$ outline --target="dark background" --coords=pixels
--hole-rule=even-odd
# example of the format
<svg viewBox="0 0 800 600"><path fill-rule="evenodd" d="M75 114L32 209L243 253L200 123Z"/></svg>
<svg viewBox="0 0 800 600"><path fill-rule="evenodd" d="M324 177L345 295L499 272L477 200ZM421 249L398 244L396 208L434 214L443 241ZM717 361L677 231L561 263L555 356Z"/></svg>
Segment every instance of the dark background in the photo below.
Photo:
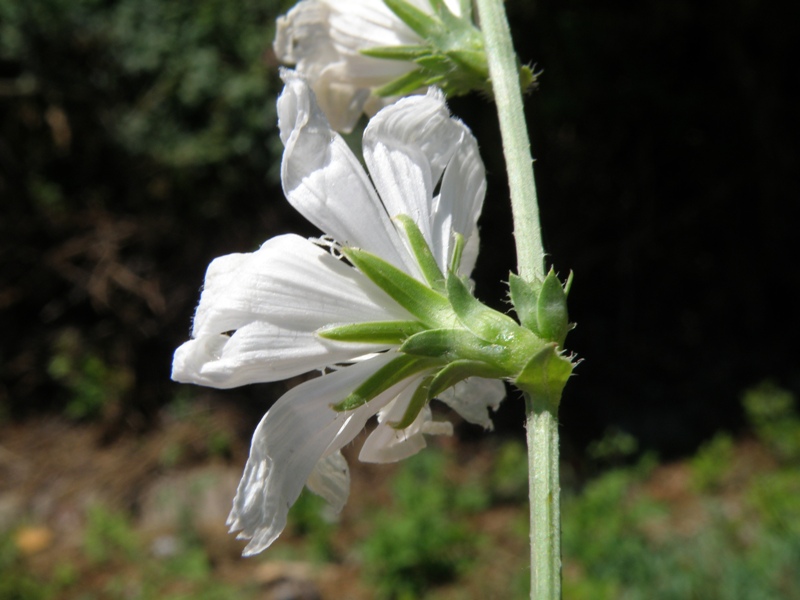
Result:
<svg viewBox="0 0 800 600"><path fill-rule="evenodd" d="M691 451L719 430L742 431L741 393L765 380L800 391L797 344L799 283L793 213L798 180L797 101L788 91L798 76L795 56L800 9L789 3L658 1L544 1L507 3L520 60L541 69L540 84L527 101L546 249L559 273L576 273L569 308L578 325L566 343L583 360L567 388L560 414L565 455L578 460L587 444L611 429L624 430L668 459ZM157 427L161 407L201 391L169 381L171 353L186 338L207 263L216 255L254 249L267 238L285 231L316 234L284 201L276 174L281 149L274 132L278 69L270 49L275 17L292 2L201 0L190 4L151 0L0 0L0 419L17 422L52 413L107 423L108 439ZM505 275L515 264L504 168L493 108L487 98L454 98L450 108L476 132L490 177L482 224L482 252L476 272L477 294L490 305L503 306ZM240 405L251 418L248 428L287 387L282 383L213 394L217 402ZM495 419L502 434L522 435L522 402L513 392Z"/></svg>

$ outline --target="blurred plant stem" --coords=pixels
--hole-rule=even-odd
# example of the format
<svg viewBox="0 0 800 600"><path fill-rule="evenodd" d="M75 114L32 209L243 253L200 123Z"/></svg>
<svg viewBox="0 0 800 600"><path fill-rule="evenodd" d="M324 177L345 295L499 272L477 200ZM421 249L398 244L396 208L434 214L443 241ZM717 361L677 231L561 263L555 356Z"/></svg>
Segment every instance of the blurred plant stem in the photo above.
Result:
<svg viewBox="0 0 800 600"><path fill-rule="evenodd" d="M498 113L512 206L518 275L528 282L544 279L545 267L532 158L523 107L518 65L502 0L477 0L479 20L484 36L491 80ZM538 600L559 599L561 590L559 449L557 415L558 403L525 394L529 479L531 564L531 598Z"/></svg>

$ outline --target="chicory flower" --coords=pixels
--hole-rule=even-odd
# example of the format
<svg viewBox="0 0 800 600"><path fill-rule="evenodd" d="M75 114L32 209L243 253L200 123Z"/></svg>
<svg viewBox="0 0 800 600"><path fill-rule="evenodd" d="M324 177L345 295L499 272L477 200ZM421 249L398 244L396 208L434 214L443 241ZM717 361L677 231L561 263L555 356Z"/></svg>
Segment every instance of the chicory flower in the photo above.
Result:
<svg viewBox="0 0 800 600"><path fill-rule="evenodd" d="M306 485L341 510L349 494L349 470L341 452L376 414L378 422L363 445L358 459L369 462L394 462L415 453L425 446L424 434L451 434L451 423L433 420L428 401L434 395L470 422L491 428L488 408L496 408L505 394L504 384L490 372L454 375L446 367L454 357L422 349L422 356L403 352L404 344L418 332L446 332L461 325L446 298L445 282L458 293L465 291L479 248L477 223L485 192L485 174L475 138L464 124L450 116L442 92L432 88L427 94L407 97L375 114L363 134L363 152L369 175L321 111L307 80L294 72L284 71L285 88L278 101L280 135L285 147L281 170L283 188L289 202L326 235L312 240L289 234L270 239L255 252L218 257L209 265L190 340L175 351L172 377L177 381L222 388L281 380L318 370L322 374L291 389L270 408L255 431L249 456L227 524L249 542L243 554L252 555L266 549L285 528L288 511Z"/></svg>

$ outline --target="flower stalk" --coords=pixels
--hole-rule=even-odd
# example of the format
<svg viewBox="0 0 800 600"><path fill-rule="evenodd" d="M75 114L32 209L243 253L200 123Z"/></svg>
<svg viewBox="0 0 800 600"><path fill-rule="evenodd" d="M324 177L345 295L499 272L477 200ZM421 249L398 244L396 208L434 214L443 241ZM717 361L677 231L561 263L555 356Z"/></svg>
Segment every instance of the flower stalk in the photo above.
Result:
<svg viewBox="0 0 800 600"><path fill-rule="evenodd" d="M494 96L497 107L511 198L519 277L528 282L544 281L545 277L545 260L530 147L523 107L518 65L502 0L477 0L476 4L484 39ZM559 449L557 414L562 385L543 390L538 386L521 386L525 395L529 474L531 564L531 598L538 600L558 599L561 595Z"/></svg>

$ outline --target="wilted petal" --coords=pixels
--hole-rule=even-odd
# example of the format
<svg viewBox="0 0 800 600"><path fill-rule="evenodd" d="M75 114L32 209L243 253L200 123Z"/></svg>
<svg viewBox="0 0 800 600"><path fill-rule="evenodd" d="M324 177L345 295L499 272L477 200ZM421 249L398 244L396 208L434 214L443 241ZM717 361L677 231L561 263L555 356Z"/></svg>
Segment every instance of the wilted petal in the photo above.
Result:
<svg viewBox="0 0 800 600"><path fill-rule="evenodd" d="M282 71L286 86L278 101L279 127L285 147L282 164L282 181L284 191L290 203L310 221L341 244L362 248L373 253L411 273L416 273L416 267L407 254L399 236L361 165L342 138L332 130L327 120L317 105L315 98L306 81L290 71ZM408 193L415 193L412 188L422 186L422 182L410 181L405 184Z"/></svg>
<svg viewBox="0 0 800 600"><path fill-rule="evenodd" d="M284 529L289 508L295 501L320 460L334 453L353 438L364 426L367 420L404 389L409 381L403 381L355 410L344 412L333 412L331 405L344 399L364 380L396 357L395 353L387 353L303 383L283 395L267 413L254 433L249 457L228 520L231 531L240 531L239 537L251 540L244 550L244 555L251 555L262 551L271 544Z"/></svg>
<svg viewBox="0 0 800 600"><path fill-rule="evenodd" d="M368 47L418 44L421 40L380 0L303 0L278 20L274 48L276 55L281 62L296 65L296 70L307 78L333 128L338 131L350 132L367 104L375 110L394 99L378 99L371 93L373 88L386 84L416 67L413 63L372 58L362 55L360 51ZM412 0L422 10L431 11L427 1Z"/></svg>
<svg viewBox="0 0 800 600"><path fill-rule="evenodd" d="M438 435L451 435L453 430L450 422L433 422L430 407L425 406L411 425L400 431L391 426L401 420L416 389L421 379L420 377L393 401L379 412L379 424L367 439L362 447L359 458L362 462L383 463L399 461L415 454L426 447L426 442L423 434Z"/></svg>
<svg viewBox="0 0 800 600"><path fill-rule="evenodd" d="M437 398L446 404L467 421L474 424L480 425L489 430L494 428L488 412L489 407L495 411L506 395L505 385L502 380L471 377L459 383L440 394Z"/></svg>

